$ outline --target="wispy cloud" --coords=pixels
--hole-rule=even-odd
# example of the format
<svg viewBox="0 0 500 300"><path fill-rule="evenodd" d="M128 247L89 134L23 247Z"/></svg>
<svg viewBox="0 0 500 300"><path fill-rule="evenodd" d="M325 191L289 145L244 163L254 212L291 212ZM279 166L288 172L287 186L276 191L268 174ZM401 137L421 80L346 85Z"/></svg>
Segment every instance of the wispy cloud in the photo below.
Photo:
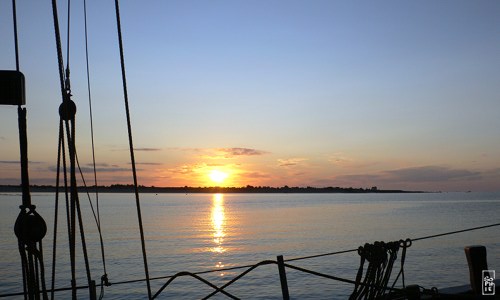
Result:
<svg viewBox="0 0 500 300"><path fill-rule="evenodd" d="M160 151L163 149L159 148L152 148L145 147L141 148L134 148L135 151L144 151L149 152L156 151Z"/></svg>
<svg viewBox="0 0 500 300"><path fill-rule="evenodd" d="M495 169L490 169L483 172L483 174L493 177L497 177L500 176L500 168L493 168Z"/></svg>
<svg viewBox="0 0 500 300"><path fill-rule="evenodd" d="M20 161L18 160L4 160L0 161L1 164L20 164ZM29 164L41 164L45 162L37 161L29 161Z"/></svg>
<svg viewBox="0 0 500 300"><path fill-rule="evenodd" d="M101 173L106 173L125 172L130 172L131 168L125 168L117 166L110 166L108 167L100 167L96 168L96 172ZM83 173L89 173L94 172L94 171L93 167L89 166L84 166L80 168ZM55 166L49 166L49 171L53 172L57 172L57 170ZM137 169L137 171L142 171L142 169Z"/></svg>
<svg viewBox="0 0 500 300"><path fill-rule="evenodd" d="M279 159L277 160L280 167L287 167L294 166L298 165L304 161L309 160L306 158L291 158L287 159Z"/></svg>
<svg viewBox="0 0 500 300"><path fill-rule="evenodd" d="M162 163L154 162L136 162L136 165L144 165L155 166L162 165ZM132 163L127 163L130 164Z"/></svg>
<svg viewBox="0 0 500 300"><path fill-rule="evenodd" d="M188 175L189 174L197 173L201 170L205 169L208 166L204 163L201 163L197 164L187 164L175 167L175 168L168 169L168 172L176 174Z"/></svg>
<svg viewBox="0 0 500 300"><path fill-rule="evenodd" d="M162 148L144 147L137 147L139 148L134 148L134 151L138 151L149 152L161 151L163 150ZM115 151L119 152L124 151L129 151L129 148L119 148L115 146L108 146L111 148L110 151Z"/></svg>
<svg viewBox="0 0 500 300"><path fill-rule="evenodd" d="M270 153L267 151L251 148L235 147L229 148L169 148L172 150L187 152L193 152L197 154L200 158L207 159L229 159L237 157L252 156L259 156L264 155Z"/></svg>
<svg viewBox="0 0 500 300"><path fill-rule="evenodd" d="M360 160L356 158L351 157L342 153L334 153L328 158L328 162L335 166L335 167L352 169L357 168L357 169L369 167L377 164L376 162L372 162L368 161Z"/></svg>
<svg viewBox="0 0 500 300"><path fill-rule="evenodd" d="M367 186L371 185L394 186L421 186L421 184L432 185L440 185L445 186L446 183L477 180L482 178L484 174L480 172L463 169L453 168L442 166L423 166L419 167L413 167L390 170L386 170L374 173L364 174L358 174L340 175L330 179L317 181L324 183L333 184L339 186Z"/></svg>
<svg viewBox="0 0 500 300"><path fill-rule="evenodd" d="M402 168L404 169L390 170L385 172L391 179L406 182L426 182L445 181L465 179L473 180L474 179L481 179L481 173L476 171L472 171L465 169L455 169L447 167L439 166L421 166L423 167Z"/></svg>
<svg viewBox="0 0 500 300"><path fill-rule="evenodd" d="M118 165L111 165L107 163L96 163L96 166L99 167L118 167ZM93 167L93 164L92 163L88 163L85 165Z"/></svg>
<svg viewBox="0 0 500 300"><path fill-rule="evenodd" d="M346 157L344 154L340 153L333 153L328 159L329 162L336 165L344 165L353 161L353 159Z"/></svg>
<svg viewBox="0 0 500 300"><path fill-rule="evenodd" d="M257 150L259 149L245 148L235 147L233 148L220 148L216 150L220 152L221 152L227 156L227 157L240 156L256 156L263 155L268 153L267 151Z"/></svg>
<svg viewBox="0 0 500 300"><path fill-rule="evenodd" d="M267 179L272 177L268 174L260 172L245 172L241 173L241 175L243 178L250 179Z"/></svg>

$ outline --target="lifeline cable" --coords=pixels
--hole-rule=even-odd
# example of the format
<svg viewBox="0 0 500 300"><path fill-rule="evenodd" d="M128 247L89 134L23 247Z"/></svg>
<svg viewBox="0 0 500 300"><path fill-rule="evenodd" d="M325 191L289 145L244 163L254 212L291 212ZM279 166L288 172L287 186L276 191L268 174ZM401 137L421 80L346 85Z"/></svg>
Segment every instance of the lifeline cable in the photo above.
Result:
<svg viewBox="0 0 500 300"><path fill-rule="evenodd" d="M438 234L427 236L417 238L410 240L412 241L416 241L428 239L438 237L454 234L460 233L477 230L479 229L483 229L491 227L500 226L500 223L497 223L488 225L481 226L460 230L454 231Z"/></svg>
<svg viewBox="0 0 500 300"><path fill-rule="evenodd" d="M408 239L404 242L411 246L410 241L422 240L433 237L438 237L452 234L465 232L480 229L498 226L500 226L500 223L493 224L482 226L456 231L439 234L430 236L422 237L415 239ZM308 256L299 257L290 259L285 259L285 262L288 262L313 258L328 256L358 251L358 249L350 249L352 250L347 250L328 253ZM194 274L200 275L201 274L211 273L223 271L229 271L247 268L254 266L251 264L249 265L244 265L238 266L219 269L214 269L205 271L195 272ZM128 280L124 281L114 282L113 285L118 285L132 283L142 282L147 279L135 279L133 280ZM157 280L168 279L172 277L172 275L153 277L152 276L151 280Z"/></svg>
<svg viewBox="0 0 500 300"><path fill-rule="evenodd" d="M354 284L356 283L356 281L309 270L295 266L285 264L286 267L318 276L347 283ZM197 275L217 272L224 271L241 269L246 268L254 269L258 266L264 264L277 263L273 261L263 261L256 264L232 267L221 269L216 269L192 273L191 274ZM500 222L495 224L493 224L475 227L433 235L413 239L413 241L420 240L448 235L481 229L491 227L500 226ZM342 253L351 252L351 249L346 251L341 251L317 255L300 257L291 259L285 261L299 260L302 259L319 257L329 255L340 254ZM126 280L113 283L113 285L118 285L142 282L146 281L146 279L134 279L130 280ZM175 275L152 277L151 280L170 279L183 272L180 272ZM0 298L24 295L21 293L0 294ZM72 290L71 286L66 288L58 288L54 290L55 292ZM251 270L247 270L232 280L233 283ZM88 286L79 286L75 289L83 289L88 288ZM387 289L389 290L398 291L398 289L392 287ZM404 241L407 243L412 239L408 239ZM225 288L223 285L219 290ZM96 286L100 286L98 283Z"/></svg>
<svg viewBox="0 0 500 300"><path fill-rule="evenodd" d="M192 274L197 275L232 270L247 268L255 269L258 265L276 263L272 261L264 261L256 264L238 266L221 269L216 269L191 273ZM294 269L322 277L331 279L355 285L356 281L333 276L309 270L287 264L284 266ZM421 237L419 238L413 239L413 241L426 239L470 231L492 227L500 226L499 222L494 224L486 225L455 231L439 234ZM129 280L114 282L113 285L118 285L142 282L146 281L146 279L132 279L134 280ZM341 251L324 254L309 256L311 258L319 257L329 255L341 254L342 253L351 252L351 250L346 251ZM168 276L153 277L147 280L154 280L169 279L175 277L175 275L170 275ZM20 293L15 293L1 294L0 298L24 295L21 291ZM67 291L72 289L70 286L65 288L58 288L53 291ZM307 258L306 256L291 259L286 261L298 260ZM90 286L79 286L75 289L84 289ZM401 290L392 287L387 289L396 291ZM242 273L236 277L242 277L243 273ZM412 239L408 239L404 242L408 242ZM223 290L224 287L218 288ZM100 286L100 284L96 284L96 286ZM232 280L234 282L236 278ZM247 271L243 272L248 273Z"/></svg>

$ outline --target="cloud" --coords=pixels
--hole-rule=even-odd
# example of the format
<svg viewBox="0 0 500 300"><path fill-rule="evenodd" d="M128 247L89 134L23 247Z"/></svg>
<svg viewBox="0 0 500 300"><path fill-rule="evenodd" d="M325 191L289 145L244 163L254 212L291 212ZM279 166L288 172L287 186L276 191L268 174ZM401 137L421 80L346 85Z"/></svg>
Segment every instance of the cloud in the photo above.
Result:
<svg viewBox="0 0 500 300"><path fill-rule="evenodd" d="M482 173L465 169L456 169L440 166L424 166L420 167L414 167L382 171L378 173L368 174L357 174L337 176L335 179L343 182L373 182L396 183L408 182L411 183L434 182L444 182L460 180L473 180L482 178Z"/></svg>
<svg viewBox="0 0 500 300"><path fill-rule="evenodd" d="M215 149L220 152L221 152L227 156L227 157L240 156L257 156L267 154L268 152L260 150L249 148L245 148L236 147L232 148L223 148Z"/></svg>
<svg viewBox="0 0 500 300"><path fill-rule="evenodd" d="M108 167L100 167L96 168L96 172L101 173L105 173L124 172L129 172L132 170L129 168L124 168L117 166L112 166ZM94 171L93 167L87 167L83 166L85 167L81 167L81 171L84 173L93 173ZM49 166L49 171L53 172L57 172L57 170L56 166ZM142 169L137 169L137 171L142 171Z"/></svg>
<svg viewBox="0 0 500 300"><path fill-rule="evenodd" d="M2 160L4 161L0 161L0 163L5 164L20 164L20 161L18 160L8 161ZM35 161L29 161L29 164L41 164L45 162Z"/></svg>
<svg viewBox="0 0 500 300"><path fill-rule="evenodd" d="M329 162L336 167L341 168L347 168L352 169L357 168L359 169L368 167L373 166L377 164L377 162L360 160L355 158L349 157L342 153L334 153L328 158L328 162Z"/></svg>
<svg viewBox="0 0 500 300"><path fill-rule="evenodd" d="M244 172L240 174L243 178L250 179L260 179L262 178L267 179L272 177L268 174L263 173L259 172Z"/></svg>
<svg viewBox="0 0 500 300"><path fill-rule="evenodd" d="M144 147L146 148L134 148L135 151L145 151L149 152L154 151L160 151L163 149L159 148L148 148Z"/></svg>
<svg viewBox="0 0 500 300"><path fill-rule="evenodd" d="M154 162L136 162L136 165L149 165L153 166L162 165L162 163ZM130 162L129 164L131 164Z"/></svg>
<svg viewBox="0 0 500 300"><path fill-rule="evenodd" d="M500 176L500 168L493 168L495 169L490 169L485 171L484 174L490 176L494 177L499 176Z"/></svg>
<svg viewBox="0 0 500 300"><path fill-rule="evenodd" d="M111 166L107 163L96 163L96 166L101 167L108 167ZM93 167L93 163L88 163L85 165L92 167ZM119 167L116 165L111 165L114 167Z"/></svg>
<svg viewBox="0 0 500 300"><path fill-rule="evenodd" d="M261 150L251 148L235 147L229 148L169 148L170 150L174 150L186 152L193 152L199 154L199 157L205 159L230 159L235 157L250 156L258 156L268 154L269 152Z"/></svg>
<svg viewBox="0 0 500 300"><path fill-rule="evenodd" d="M4 160L0 161L0 163L5 164L20 164L20 161L19 160L13 161L2 161Z"/></svg>
<svg viewBox="0 0 500 300"><path fill-rule="evenodd" d="M297 165L301 163L302 162L308 160L305 158L292 158L288 159L278 159L278 165L281 167L288 167Z"/></svg>
<svg viewBox="0 0 500 300"><path fill-rule="evenodd" d="M208 166L204 163L200 163L202 164L188 164L175 167L168 170L170 173L186 175L189 174L197 173L201 170L206 168Z"/></svg>
<svg viewBox="0 0 500 300"><path fill-rule="evenodd" d="M345 156L341 153L335 153L327 160L333 164L338 165L344 165L347 163L353 162L352 161L352 159Z"/></svg>
<svg viewBox="0 0 500 300"><path fill-rule="evenodd" d="M481 179L481 173L464 169L454 169L446 167L438 166L423 166L421 167L416 167L385 171L385 172L391 179L399 181L408 182L424 182L447 181L465 179L471 180L474 179Z"/></svg>
<svg viewBox="0 0 500 300"><path fill-rule="evenodd" d="M149 165L153 166L162 165L162 163L156 162L135 162L136 165ZM131 165L131 162L126 163L129 165ZM117 165L113 165L114 167L118 167Z"/></svg>
<svg viewBox="0 0 500 300"><path fill-rule="evenodd" d="M362 187L379 186L400 189L448 189L453 186L462 186L465 182L468 187L473 182L480 182L480 179L491 178L495 178L494 174L496 170L491 170L482 172L465 169L440 166L422 166L388 170L383 170L378 172L361 174L350 174L333 176L329 178L323 178L315 180L315 184L325 186Z"/></svg>

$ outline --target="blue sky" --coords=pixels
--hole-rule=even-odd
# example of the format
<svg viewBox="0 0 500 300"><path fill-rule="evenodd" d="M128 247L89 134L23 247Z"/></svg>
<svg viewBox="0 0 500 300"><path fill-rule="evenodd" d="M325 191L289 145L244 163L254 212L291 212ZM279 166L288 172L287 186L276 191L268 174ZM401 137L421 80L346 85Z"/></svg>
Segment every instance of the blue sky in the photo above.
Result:
<svg viewBox="0 0 500 300"><path fill-rule="evenodd" d="M121 0L125 52L135 143L140 170L140 183L148 185L212 185L207 175L215 169L229 174L225 185L285 185L342 186L440 190L500 190L500 70L500 3L496 1L155 1L142 2ZM31 172L34 183L53 183L57 146L59 89L51 9L47 2L18 2L21 67L27 78ZM90 62L97 154L102 183L130 182L125 123L113 1L88 1ZM84 164L90 163L88 107L83 40L82 2L72 3L70 63L74 99L78 106L79 155ZM16 109L0 107L1 168L0 183L19 183L16 161L18 157ZM0 9L1 22L0 69L13 69L14 65L10 3L2 2ZM61 0L59 8L64 43L66 31L65 5Z"/></svg>

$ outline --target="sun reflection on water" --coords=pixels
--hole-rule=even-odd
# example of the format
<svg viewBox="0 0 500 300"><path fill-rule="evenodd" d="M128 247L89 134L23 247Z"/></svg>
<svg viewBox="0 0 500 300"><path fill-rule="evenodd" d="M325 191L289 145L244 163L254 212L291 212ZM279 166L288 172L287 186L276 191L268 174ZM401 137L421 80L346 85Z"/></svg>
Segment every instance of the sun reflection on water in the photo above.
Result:
<svg viewBox="0 0 500 300"><path fill-rule="evenodd" d="M211 218L212 227L213 233L213 242L214 244L210 251L214 253L218 256L223 253L227 250L224 246L224 239L226 235L226 219L224 205L224 199L223 194L214 194L212 199ZM224 263L218 260L215 266L217 268L224 268ZM224 273L220 273L220 276L224 276Z"/></svg>
<svg viewBox="0 0 500 300"><path fill-rule="evenodd" d="M212 252L218 253L222 253L226 251L223 245L225 235L225 231L226 221L224 209L224 198L222 194L213 194L212 205L211 216L213 231L213 241L215 245L211 249Z"/></svg>

